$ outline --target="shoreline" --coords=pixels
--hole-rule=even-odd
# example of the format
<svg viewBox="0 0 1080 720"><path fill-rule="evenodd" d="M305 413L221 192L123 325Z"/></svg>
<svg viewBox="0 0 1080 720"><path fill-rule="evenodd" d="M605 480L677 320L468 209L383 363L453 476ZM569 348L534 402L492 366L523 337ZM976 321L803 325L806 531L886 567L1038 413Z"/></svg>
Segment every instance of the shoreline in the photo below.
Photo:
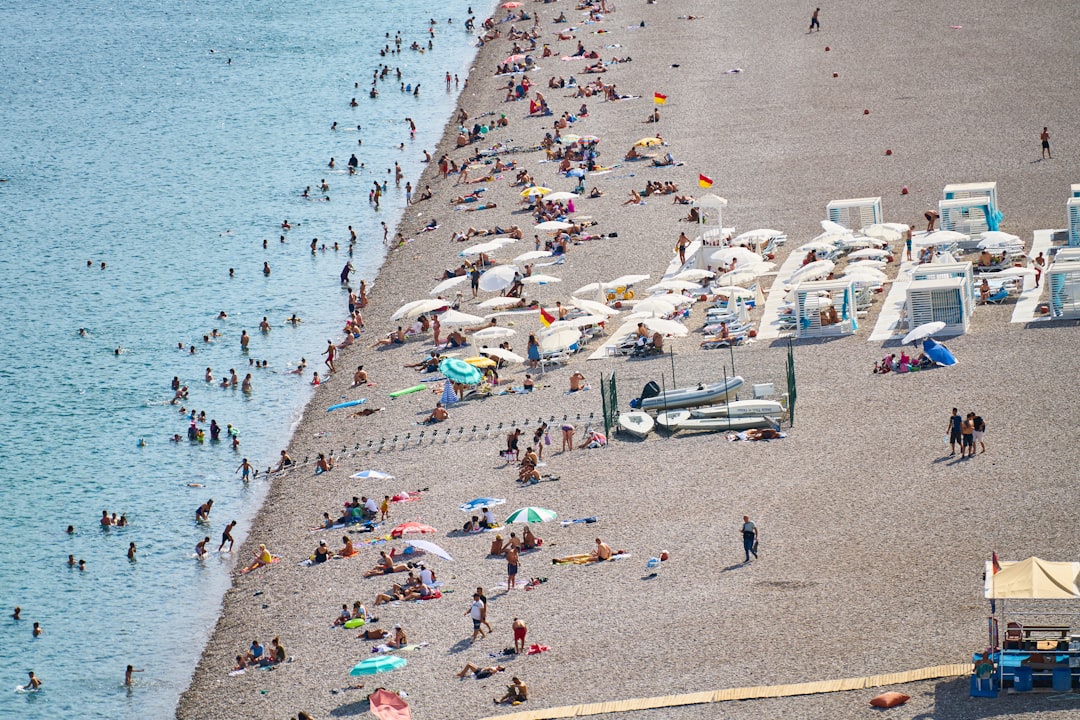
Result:
<svg viewBox="0 0 1080 720"><path fill-rule="evenodd" d="M945 569L959 560L975 564L977 548L1024 546L1021 518L1002 517L992 537L965 526L960 545L947 551L940 546L955 539L941 533L947 516L933 504L941 501L965 508L965 521L993 511L986 502L971 501L959 486L935 491L930 486L939 471L916 463L902 447L873 448L869 438L857 438L865 418L852 417L851 407L837 407L836 402L857 403L862 395L857 389L819 381L819 377L859 377L880 354L880 345L865 343L869 328L854 338L820 345L796 345L800 379L800 421L787 440L758 447L723 443L718 435L668 441L654 436L642 443L617 443L607 450L561 457L552 453L551 465L566 480L534 493L515 488L495 456L502 436L470 442L446 443L407 451L355 456L341 460L335 472L312 479L306 466L275 477L238 556L246 559L256 544L263 541L287 559L270 573L236 576L222 603L222 610L190 684L177 705L178 718L220 717L267 713L286 714L302 708L322 718L333 708L360 706L366 691L329 695L325 675L331 676L330 689L348 684L347 663L363 657L367 645L349 638L344 645L324 630L342 602L369 599L382 584L358 578L375 554L366 548L359 559L331 563L332 568L288 569L324 536L331 545L339 545L337 533L306 533L321 513L362 492L378 496L390 491L433 488L416 507L394 507L394 520L421 516L441 529L434 538L461 559L480 555L485 538L448 539L443 531L458 514L445 511L483 489L512 498L506 508L532 504L559 508L561 518L583 516L602 508L599 532L615 546L629 546L634 557L617 568L538 570L536 561L524 567L523 573L547 572L554 584L520 596L500 597L491 610L500 633L508 633L510 605L515 613L527 614L540 642L552 645L554 658L515 658L513 671L541 679L533 685L542 692L527 707L533 709L595 699L618 699L789 679L810 680L851 673L846 653L827 642L821 657L808 660L779 651L780 618L792 616L810 624L798 638L804 643L820 641L815 612L827 616L840 597L829 589L833 585L858 587L856 598L848 598L850 614L832 618L832 623L861 634L860 654L902 632L896 621L868 626L860 614L913 618L933 613L945 626L940 639L925 639L862 661L861 666L882 672L955 660L956 644L978 645L981 610L972 612L974 592L964 594L974 583L947 576ZM704 121L707 104L690 99L696 82L686 76L703 70L700 66L678 74L670 71L661 83L642 79L638 72L660 74L665 64L690 64L673 51L682 39L689 47L722 23L740 20L716 8L717 17L693 22L674 19L675 11L648 5L647 28L629 31L630 12L621 9L611 17L617 41L633 48L603 51L634 55L633 67L617 66L605 77L644 99L606 106L592 99L586 131L618 138L618 145L601 145L607 161L638 135L649 135L654 128L639 121L653 107L647 101L650 92L667 92L672 102L660 110L665 119L658 125L676 156L694 160L675 175L684 189L696 195L706 192L692 186L698 172L714 172L724 151L731 154L730 173L713 189L733 201L729 211L741 229L772 224L791 236L785 253L808 239L828 199L886 193L881 189L909 181L921 203L938 190L930 184L939 174L922 169L923 186L915 186L917 160L904 160L904 179L879 158L856 172L845 166L842 157L827 157L831 147L823 146L799 162L799 170L780 180L773 196L752 193L744 187L760 188L765 184L751 176L777 161L768 156L738 155L736 146L693 148L685 136L693 134L700 145L710 133L734 132L733 120ZM339 358L339 372L308 402L288 450L297 459L320 452L419 430L410 423L430 409L436 397L423 393L396 400L385 399L386 391L408 385L399 365L419 359L417 342L400 349L372 351L366 345L393 326L386 318L400 304L426 295L443 260L449 262L458 248L445 239L474 218L453 211L444 203L456 191L449 181L435 181L436 167L428 167L415 188L431 184L436 196L428 202L408 207L396 231L418 239L388 253L372 285L372 303L364 314L369 326L358 347L348 348ZM972 334L950 341L950 347L964 355L964 365L947 378L941 371L917 377L906 387L893 377L871 386L873 402L907 418L944 412L940 405L963 400L989 405L996 402L998 388L975 385L983 377L995 375L997 356L1026 362L1032 373L1042 369L1042 376L1030 380L1029 390L1045 400L1042 407L1020 407L1008 421L1010 427L1035 428L1047 414L1061 415L1067 427L1077 413L1062 396L1054 397L1049 371L1056 366L1076 367L1063 346L1043 336L1071 332L1059 327L1042 334L1007 325L1007 311L979 310ZM408 661L421 667L365 681L368 690L380 686L408 689L413 706L426 717L461 716L431 694L461 687L461 712L470 717L502 683L448 682L448 677L467 660L477 662L501 647L504 638L483 644L483 652L469 652L445 640L467 635L457 617L471 585L497 586L499 575L498 562L479 569L440 564L457 593L427 607L395 606L383 613L382 628L400 620L420 639L430 639L434 647L409 654ZM605 240L573 249L557 273L565 278L563 286L547 286L536 293L547 304L565 296L577 285L624 271L662 271L675 236L686 227L675 220L685 209L667 207L662 196L645 209L619 207L627 187L655 177L638 169L637 179L603 177L606 198L597 203L601 231L619 231L618 247ZM551 384L533 397L496 399L453 407L450 424L454 427L515 422L561 414L599 415L599 391L566 398L562 393L569 371L560 368L542 381ZM511 127L492 135L522 147L534 146L549 121L522 118L522 103L502 104L502 80L485 74L486 64L500 59L504 42L481 47L457 105L474 112L510 110ZM735 551L724 554L727 540L701 537L714 525L733 524L746 506L751 516L767 516L772 556L762 578L730 570ZM1010 484L1024 476L1027 452L1045 457L1047 475L1067 471L1076 451L1057 453L1037 437L1027 447L1001 433L995 440L996 476L987 492L1010 497ZM1068 184L1061 183L1060 197L1039 201L1033 191L1020 188L1024 173L1002 164L1000 171L1007 229L1025 236L1054 216L1047 210L1063 203ZM250 636L265 640L280 634L289 650L297 646L296 661L265 677L228 678L223 667L244 647L237 638ZM343 394L349 394L346 387L358 354L378 385L365 391L369 407L384 406L387 411L368 418L348 420L323 412ZM654 483L661 498L682 498L689 491L702 498L701 507L689 507L678 501L673 509L690 528L692 537L650 526L668 503L635 503L637 487L628 492L618 479L640 477ZM841 548L851 533L863 533L873 558L839 548L845 565L825 568L826 582L813 576L806 566L814 562L798 527L812 528L829 547ZM599 369L620 374L620 398L624 401L646 380L671 370L651 362L603 361L600 368L575 359L571 367L583 370L594 382ZM736 370L751 382L783 380L783 361L778 350L761 344L736 351ZM929 556L939 565L929 572L943 589L915 608L906 607L895 588L911 589L913 583L902 574L924 571L910 559L928 554L922 543L927 536L933 540ZM729 357L697 351L695 333L677 344L680 378L704 379ZM840 700L818 698L810 700L767 701L779 712L812 707L815 715L838 717L857 714ZM751 645L744 657L733 657L698 647L699 622L712 623L706 636L720 639L738 633ZM889 507L896 527L882 528L872 518L875 501L901 501L893 475L919 479L921 486L902 498L910 508ZM579 552L591 542L591 528L540 528L545 538L564 552ZM672 550L673 561L657 583L642 592L641 570L646 559L663 548ZM622 675L597 692L581 681L599 655ZM886 220L912 220L921 207L911 197L901 198L894 193L884 199ZM799 183L815 174L814 164L831 162L838 174L828 190L799 192ZM838 459L827 451L840 445L883 454L882 468L865 468L857 457ZM401 478L396 483L366 484L348 480L348 474L369 467L388 470ZM715 474L714 454L745 478L739 483L714 487L705 481ZM769 117L769 112L752 110L754 94L737 86L727 89L733 106L759 119ZM580 63L561 64L552 57L534 79L546 96L546 77L578 69ZM458 160L464 155L453 143L455 121L452 116L432 157L436 159L445 151ZM1068 545L1068 529L1057 524L1032 553L1049 545L1060 554ZM708 709L686 708L659 713L632 713L626 717L708 717ZM545 621L531 604L541 603L544 593L558 597L558 617ZM510 177L488 184L501 205L514 197ZM962 702L962 692L946 683L927 683L918 687L937 688L942 700ZM975 163L973 167L944 174L939 184L975 179L967 174L988 172ZM835 527L814 514L828 514L834 506L850 514L847 527ZM973 384L962 396L936 403L935 393L948 393L955 382ZM556 114L573 109L582 101L567 100L556 90L551 103ZM686 578L708 577L708 587L673 587L676 573ZM714 604L715 583L740 611L729 613ZM978 469L956 468L964 484L986 483ZM906 148L897 143L897 155L912 159L918 148L919 136L912 135ZM656 593L667 613L648 612L651 604L636 596ZM803 117L780 121L780 134L796 134L795 121L822 122ZM681 676L656 677L650 670L665 665L684 669ZM775 464L808 470L801 486ZM525 166L547 181L552 175L534 161L541 156L529 156ZM432 216L441 222L436 233L417 233ZM867 487L837 486L835 480L860 477ZM503 212L478 223L518 222ZM1018 347L1038 345L1040 357L1021 356ZM768 14L768 7L753 10L748 25ZM682 466L689 478L671 478L670 468ZM596 603L610 608L615 617L597 616ZM641 661L645 648L653 648L650 659L637 667L628 660ZM575 627L582 642L575 647L566 626ZM776 67L784 67L792 51L784 48ZM778 142L787 152L801 143L790 139ZM1005 428L1004 408L997 410L996 427ZM1034 501L1046 510L1063 499ZM703 547L716 554L709 560L695 555ZM755 607L754 598L769 597L769 607ZM523 350L523 334L513 337L515 351ZM636 612L649 623L626 623ZM260 696L254 688L272 685L268 695ZM842 63L852 63L860 49L856 47ZM617 642L628 632L634 647ZM527 240L515 247L514 254L529 249ZM464 478L462 470L481 475L483 479ZM751 717L757 704L737 712ZM907 432L919 433L917 425L902 425ZM769 499L770 510L762 509L761 498ZM681 658L673 646L690 650ZM846 128L856 138L865 130ZM920 390L920 397L911 397L912 385ZM592 214L592 205L583 203L585 214ZM922 59L919 66L932 64L933 58ZM797 594L785 595L785 589L799 589ZM471 302L462 310L476 313ZM804 427L819 433L816 441ZM637 257L610 256L612 251ZM595 45L597 36L582 36ZM1074 490L1059 490L1075 499ZM688 324L698 326L700 313ZM852 18L860 15L848 4ZM549 6L537 6L547 16ZM636 252L624 252L630 242ZM863 383L878 383L873 376ZM913 528L909 536L900 529Z"/></svg>

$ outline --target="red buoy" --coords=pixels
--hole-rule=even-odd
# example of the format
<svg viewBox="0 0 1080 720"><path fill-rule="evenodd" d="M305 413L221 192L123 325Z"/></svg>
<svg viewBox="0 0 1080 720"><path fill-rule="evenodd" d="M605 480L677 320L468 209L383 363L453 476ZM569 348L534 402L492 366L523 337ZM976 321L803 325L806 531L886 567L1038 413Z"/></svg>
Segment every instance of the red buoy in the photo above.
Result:
<svg viewBox="0 0 1080 720"><path fill-rule="evenodd" d="M867 109L864 109L863 114L865 115L869 115L870 113L871 112Z"/></svg>
<svg viewBox="0 0 1080 720"><path fill-rule="evenodd" d="M891 149L886 149L885 154L887 156L891 156L893 153Z"/></svg>

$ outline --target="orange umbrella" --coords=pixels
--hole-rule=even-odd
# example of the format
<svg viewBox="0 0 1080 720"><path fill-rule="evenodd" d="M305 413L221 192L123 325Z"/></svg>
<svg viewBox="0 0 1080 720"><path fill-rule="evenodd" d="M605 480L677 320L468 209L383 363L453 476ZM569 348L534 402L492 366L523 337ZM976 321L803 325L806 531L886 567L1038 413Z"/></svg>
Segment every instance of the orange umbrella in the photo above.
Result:
<svg viewBox="0 0 1080 720"><path fill-rule="evenodd" d="M399 525L391 531L391 536L395 538L400 538L405 535L416 534L429 534L437 532L434 527L414 521L410 521Z"/></svg>
<svg viewBox="0 0 1080 720"><path fill-rule="evenodd" d="M412 716L410 707L398 694L379 688L368 696L371 713L381 720L411 720Z"/></svg>

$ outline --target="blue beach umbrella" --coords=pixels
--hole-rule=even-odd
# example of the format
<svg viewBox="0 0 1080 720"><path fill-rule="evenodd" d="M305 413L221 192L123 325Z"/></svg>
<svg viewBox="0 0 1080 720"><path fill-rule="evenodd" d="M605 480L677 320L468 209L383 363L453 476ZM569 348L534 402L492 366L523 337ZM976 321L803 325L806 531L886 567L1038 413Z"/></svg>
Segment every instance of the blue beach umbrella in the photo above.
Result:
<svg viewBox="0 0 1080 720"><path fill-rule="evenodd" d="M566 172L566 177L574 177L583 178L585 174L584 170L580 168L574 168Z"/></svg>
<svg viewBox="0 0 1080 720"><path fill-rule="evenodd" d="M448 381L444 383L444 388L440 400L444 406L449 406L459 400L453 389L451 382Z"/></svg>
<svg viewBox="0 0 1080 720"><path fill-rule="evenodd" d="M466 385L477 385L482 381L483 377L482 373L476 368L460 359L454 358L444 358L439 365L439 370L445 377L454 382Z"/></svg>
<svg viewBox="0 0 1080 720"><path fill-rule="evenodd" d="M506 500L497 498L476 498L459 506L459 509L464 512L468 513L484 507L490 507L503 504L507 501Z"/></svg>
<svg viewBox="0 0 1080 720"><path fill-rule="evenodd" d="M407 662L404 658L394 655L378 655L366 659L355 665L350 671L350 676L356 676L373 675L398 669L406 666Z"/></svg>

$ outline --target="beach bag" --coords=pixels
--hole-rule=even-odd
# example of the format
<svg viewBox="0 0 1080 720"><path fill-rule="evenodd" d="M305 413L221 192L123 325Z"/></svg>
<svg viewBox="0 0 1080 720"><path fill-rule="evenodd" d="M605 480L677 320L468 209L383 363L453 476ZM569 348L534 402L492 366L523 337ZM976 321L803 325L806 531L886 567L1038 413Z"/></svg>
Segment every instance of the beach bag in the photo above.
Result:
<svg viewBox="0 0 1080 720"><path fill-rule="evenodd" d="M544 439L543 440L545 445L550 446L552 443L549 433L545 433L544 435Z"/></svg>
<svg viewBox="0 0 1080 720"><path fill-rule="evenodd" d="M889 708L901 705L907 702L911 698L907 695L896 692L887 692L877 696L870 701L871 706L883 708Z"/></svg>

